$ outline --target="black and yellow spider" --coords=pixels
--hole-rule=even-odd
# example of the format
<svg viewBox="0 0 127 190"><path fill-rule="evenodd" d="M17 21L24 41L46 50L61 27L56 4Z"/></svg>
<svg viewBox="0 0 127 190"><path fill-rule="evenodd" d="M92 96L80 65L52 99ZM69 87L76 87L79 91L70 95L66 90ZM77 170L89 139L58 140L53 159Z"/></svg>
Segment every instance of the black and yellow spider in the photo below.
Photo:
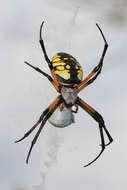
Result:
<svg viewBox="0 0 127 190"><path fill-rule="evenodd" d="M106 128L104 121L102 117L98 112L79 97L78 94L79 92L89 85L94 82L97 77L101 72L103 64L104 57L106 53L108 46L107 42L101 29L98 24L96 24L103 38L104 42L104 49L100 60L98 64L87 77L83 80L82 81L83 75L83 73L82 68L79 63L74 57L69 54L65 53L58 53L54 56L53 57L51 62L49 58L48 58L42 37L41 35L44 22L43 21L40 27L40 39L39 41L46 61L51 71L52 77L38 68L39 67L35 67L26 61L25 63L46 77L52 84L60 95L50 104L48 108L46 108L35 125L27 132L25 134L22 138L14 142L16 142L16 143L21 141L25 138L41 123L41 124L31 144L31 146L27 156L26 163L28 163L29 157L33 147L36 142L39 135L47 120L53 125L57 127L65 127L69 125L74 122L74 117L73 113L77 113L78 109L78 105L79 106L84 110L91 116L92 116L97 123L98 121L101 140L101 150L99 154L91 162L84 166L85 167L91 164L96 161L103 152L106 146L110 144L113 140L110 134ZM109 141L106 145L104 137L104 132L105 132L108 138Z"/></svg>

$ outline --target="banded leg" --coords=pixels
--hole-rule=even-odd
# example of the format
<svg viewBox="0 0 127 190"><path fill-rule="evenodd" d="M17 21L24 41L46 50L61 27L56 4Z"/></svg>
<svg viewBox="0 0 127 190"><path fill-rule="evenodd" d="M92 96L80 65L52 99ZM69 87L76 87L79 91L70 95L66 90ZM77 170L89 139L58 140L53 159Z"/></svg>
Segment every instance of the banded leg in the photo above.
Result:
<svg viewBox="0 0 127 190"><path fill-rule="evenodd" d="M98 159L105 149L105 147L111 143L112 143L113 140L110 134L106 128L105 125L104 121L101 115L95 110L85 102L81 99L79 97L76 102L81 108L82 108L96 120L94 121L97 121L99 125L99 128L101 140L101 148L102 148L100 152L95 159L91 161L91 162L84 166L85 167L89 166L90 165ZM109 143L107 144L105 144L104 136L103 131L104 130L109 140Z"/></svg>
<svg viewBox="0 0 127 190"><path fill-rule="evenodd" d="M36 67L25 61L24 63L26 64L37 71L38 72L40 73L48 79L59 93L60 89L58 85L56 84L51 76L41 70L40 68Z"/></svg>
<svg viewBox="0 0 127 190"><path fill-rule="evenodd" d="M51 104L50 105L43 113L40 117L36 124L27 132L25 134L22 138L14 142L16 143L21 141L30 135L35 128L41 123L41 124L38 131L35 136L31 144L30 151L29 149L28 155L26 161L26 163L28 163L29 157L33 147L37 140L40 133L46 122L55 110L63 101L62 97L60 95L57 99L56 97L56 100Z"/></svg>
<svg viewBox="0 0 127 190"><path fill-rule="evenodd" d="M77 86L78 90L78 92L79 92L87 86L95 81L98 76L101 72L103 64L103 62L108 46L108 44L102 31L98 24L95 25L98 27L98 28L103 38L104 42L104 47L101 58L100 59L99 63L87 77Z"/></svg>
<svg viewBox="0 0 127 190"><path fill-rule="evenodd" d="M48 64L49 68L50 68L51 72L52 75L54 80L53 79L52 83L55 87L57 90L58 92L59 84L56 77L54 69L52 65L52 63L48 57L45 47L44 42L42 38L41 32L42 34L42 29L44 22L45 21L43 21L40 27L40 37L39 41L43 52L44 54L45 59Z"/></svg>

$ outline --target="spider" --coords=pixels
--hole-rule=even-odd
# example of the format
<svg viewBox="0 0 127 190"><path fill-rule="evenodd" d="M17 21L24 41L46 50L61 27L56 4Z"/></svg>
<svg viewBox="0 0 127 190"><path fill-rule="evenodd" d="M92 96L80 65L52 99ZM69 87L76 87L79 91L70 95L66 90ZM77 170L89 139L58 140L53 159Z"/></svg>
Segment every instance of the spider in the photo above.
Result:
<svg viewBox="0 0 127 190"><path fill-rule="evenodd" d="M69 54L61 52L53 56L52 61L48 57L42 37L42 29L44 22L44 20L40 27L40 37L39 41L46 61L51 72L52 77L46 73L41 70L40 68L36 67L25 61L25 65L26 64L31 67L38 72L45 76L51 83L59 94L59 96L50 104L48 108L46 108L42 114L39 119L32 128L25 133L23 137L15 142L16 143L21 141L30 135L35 128L40 124L40 126L32 142L27 156L26 162L27 164L33 147L37 140L40 134L42 129L47 121L48 120L53 125L57 127L65 127L69 125L74 122L74 117L73 113L78 113L78 107L81 107L85 111L98 123L99 127L101 143L101 150L99 154L90 162L83 167L86 167L90 165L98 159L105 149L106 146L112 143L113 139L108 131L106 127L102 116L93 108L78 96L79 92L92 83L93 83L101 72L105 55L108 47L108 44L102 31L99 25L97 23L96 25L100 32L104 41L104 48L100 60L98 64L89 74L84 80L82 80L83 76L83 71L81 66L75 58ZM109 142L106 145L104 137L104 131L107 136Z"/></svg>

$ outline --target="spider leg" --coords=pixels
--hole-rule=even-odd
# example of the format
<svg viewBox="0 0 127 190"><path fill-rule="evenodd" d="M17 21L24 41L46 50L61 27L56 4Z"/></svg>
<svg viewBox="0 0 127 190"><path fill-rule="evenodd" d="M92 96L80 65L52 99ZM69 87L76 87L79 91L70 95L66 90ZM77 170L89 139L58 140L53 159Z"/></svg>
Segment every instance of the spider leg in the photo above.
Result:
<svg viewBox="0 0 127 190"><path fill-rule="evenodd" d="M60 89L58 85L56 83L51 76L44 72L39 68L32 65L26 61L24 63L26 64L37 71L38 72L45 76L52 84L59 93Z"/></svg>
<svg viewBox="0 0 127 190"><path fill-rule="evenodd" d="M45 116L49 111L48 108L46 109L45 110L42 115L41 115L39 119L36 123L31 129L26 132L22 138L14 142L17 143L23 140L30 135L35 128L39 125Z"/></svg>
<svg viewBox="0 0 127 190"><path fill-rule="evenodd" d="M47 62L50 69L52 68L52 64L49 58L48 57L45 47L44 42L42 38L41 32L42 34L42 29L44 22L45 21L43 21L40 27L40 39L39 40L42 50L43 51L46 62Z"/></svg>
<svg viewBox="0 0 127 190"><path fill-rule="evenodd" d="M46 73L44 72L39 68L32 65L26 61L24 61L24 63L36 70L38 72L42 74L46 77L47 77L47 78L51 83L53 81L52 77Z"/></svg>
<svg viewBox="0 0 127 190"><path fill-rule="evenodd" d="M82 108L96 120L94 121L97 121L99 125L99 128L101 140L101 148L102 148L100 152L95 159L91 161L91 162L84 166L85 167L89 166L90 165L98 159L105 149L106 145L109 145L113 140L110 134L106 128L105 125L104 121L101 115L95 110L85 102L81 99L78 96L76 103ZM109 140L109 143L107 144L105 144L104 136L103 132L104 130Z"/></svg>
<svg viewBox="0 0 127 190"><path fill-rule="evenodd" d="M51 71L51 73L54 79L52 82L57 91L61 90L59 89L60 87L58 86L60 86L57 80L56 75L54 69L52 65L52 63L48 57L48 55L47 55L44 43L44 41L43 41L41 33L42 33L42 29L44 22L45 21L43 21L40 27L40 39L39 40L42 50L44 54L45 59L48 64L49 67Z"/></svg>
<svg viewBox="0 0 127 190"><path fill-rule="evenodd" d="M30 149L28 153L27 160L26 158L26 163L28 163L29 157L31 153L33 147L37 140L40 133L46 122L55 110L63 101L62 97L60 96L58 96L55 101L51 104L50 105L43 113L40 117L36 124L27 132L25 134L22 138L14 142L16 142L16 143L21 141L30 135L33 130L41 123L41 124L38 131L35 136L31 144Z"/></svg>
<svg viewBox="0 0 127 190"><path fill-rule="evenodd" d="M105 132L109 140L110 141L106 144L104 145L107 146L112 143L113 139L110 134L106 127L103 119L101 115L96 111L95 112L93 118L100 124L98 125L102 125L101 126ZM91 114L91 116L92 116L92 115Z"/></svg>
<svg viewBox="0 0 127 190"><path fill-rule="evenodd" d="M99 128L101 139L101 144L102 142L101 146L102 148L99 154L90 162L83 167L86 167L90 165L96 161L101 155L105 149L105 143L104 138L103 131L101 126L99 126Z"/></svg>
<svg viewBox="0 0 127 190"><path fill-rule="evenodd" d="M100 60L98 64L86 78L77 86L78 90L78 92L79 92L87 86L95 81L98 76L101 72L103 64L103 62L108 46L108 44L104 35L99 25L97 23L96 25L98 28L101 34L104 41L104 47Z"/></svg>
<svg viewBox="0 0 127 190"><path fill-rule="evenodd" d="M51 112L49 112L45 117L42 122L40 127L39 128L39 129L36 134L33 140L32 141L29 151L27 156L26 163L28 163L29 158L33 147L37 140L39 135L40 134L42 129L44 126L46 122L49 118L51 116Z"/></svg>

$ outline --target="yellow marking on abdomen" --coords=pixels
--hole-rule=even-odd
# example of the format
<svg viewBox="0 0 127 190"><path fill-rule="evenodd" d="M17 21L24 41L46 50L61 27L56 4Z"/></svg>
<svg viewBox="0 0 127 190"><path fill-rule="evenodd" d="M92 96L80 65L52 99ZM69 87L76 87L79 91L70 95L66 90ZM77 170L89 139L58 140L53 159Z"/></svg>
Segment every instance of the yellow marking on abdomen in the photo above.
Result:
<svg viewBox="0 0 127 190"><path fill-rule="evenodd" d="M62 60L59 58L53 58L53 62L58 62Z"/></svg>
<svg viewBox="0 0 127 190"><path fill-rule="evenodd" d="M52 65L53 63L53 67L61 65L67 65L63 62L61 61L57 62L53 62Z"/></svg>
<svg viewBox="0 0 127 190"><path fill-rule="evenodd" d="M81 68L80 69L79 71L78 69L78 75L77 76L79 80L82 80L83 76L83 72Z"/></svg>
<svg viewBox="0 0 127 190"><path fill-rule="evenodd" d="M61 77L66 80L69 80L70 78L70 74L68 70L64 70L60 71L56 70L55 73L59 75Z"/></svg>
<svg viewBox="0 0 127 190"><path fill-rule="evenodd" d="M62 65L58 66L57 65L56 70L62 71L65 70L64 66L60 66Z"/></svg>
<svg viewBox="0 0 127 190"><path fill-rule="evenodd" d="M65 56L64 60L68 60L70 58L66 58Z"/></svg>
<svg viewBox="0 0 127 190"><path fill-rule="evenodd" d="M70 69L70 65L66 65L66 68L69 69Z"/></svg>
<svg viewBox="0 0 127 190"><path fill-rule="evenodd" d="M71 57L69 59L73 60L74 62L75 60L75 59Z"/></svg>
<svg viewBox="0 0 127 190"><path fill-rule="evenodd" d="M78 69L79 69L78 65L75 65L75 68Z"/></svg>

